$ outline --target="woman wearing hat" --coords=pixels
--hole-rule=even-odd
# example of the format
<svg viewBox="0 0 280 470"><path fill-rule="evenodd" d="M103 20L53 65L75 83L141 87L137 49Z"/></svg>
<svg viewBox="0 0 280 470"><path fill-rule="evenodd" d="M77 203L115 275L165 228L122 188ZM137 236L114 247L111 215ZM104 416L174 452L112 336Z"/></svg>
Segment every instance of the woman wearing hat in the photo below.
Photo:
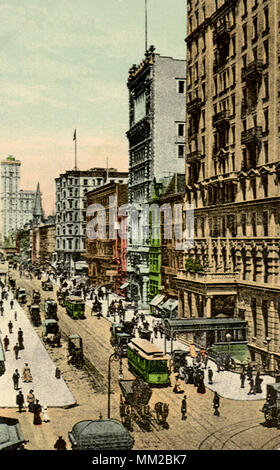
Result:
<svg viewBox="0 0 280 470"><path fill-rule="evenodd" d="M26 399L28 404L28 408L29 412L34 412L34 408L35 398L34 391L31 389L27 395Z"/></svg>

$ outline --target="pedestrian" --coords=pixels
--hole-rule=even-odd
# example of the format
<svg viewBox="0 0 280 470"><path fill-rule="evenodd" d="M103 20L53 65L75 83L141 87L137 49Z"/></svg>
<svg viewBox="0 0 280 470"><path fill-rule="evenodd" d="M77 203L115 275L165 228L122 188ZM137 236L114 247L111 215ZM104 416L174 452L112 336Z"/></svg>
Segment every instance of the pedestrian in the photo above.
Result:
<svg viewBox="0 0 280 470"><path fill-rule="evenodd" d="M207 369L208 359L209 359L207 354L205 354L204 359L204 369Z"/></svg>
<svg viewBox="0 0 280 470"><path fill-rule="evenodd" d="M16 370L15 368L15 371L12 376L13 383L14 387L14 390L18 390L19 381L20 377L20 375L17 368Z"/></svg>
<svg viewBox="0 0 280 470"><path fill-rule="evenodd" d="M22 381L25 382L32 382L32 377L31 373L30 368L27 363L26 362L22 372Z"/></svg>
<svg viewBox="0 0 280 470"><path fill-rule="evenodd" d="M41 411L42 409L38 399L36 399L33 410L34 415L33 424L36 425L40 425L42 424L41 415Z"/></svg>
<svg viewBox="0 0 280 470"><path fill-rule="evenodd" d="M29 412L32 412L33 414L34 410L35 398L34 391L31 389L27 395L26 400L28 404L28 408Z"/></svg>
<svg viewBox="0 0 280 470"><path fill-rule="evenodd" d="M206 391L203 377L200 377L198 384L197 391L197 393L204 394L206 393Z"/></svg>
<svg viewBox="0 0 280 470"><path fill-rule="evenodd" d="M4 308L5 307L1 306L1 316L4 316Z"/></svg>
<svg viewBox="0 0 280 470"><path fill-rule="evenodd" d="M4 347L5 351L8 351L8 347L10 343L8 336L6 335L3 340L4 344Z"/></svg>
<svg viewBox="0 0 280 470"><path fill-rule="evenodd" d="M20 349L18 344L17 342L13 349L15 354L15 358L17 361L19 352Z"/></svg>
<svg viewBox="0 0 280 470"><path fill-rule="evenodd" d="M214 395L213 401L214 415L216 416L220 416L219 408L220 406L220 400L219 396L217 392L215 392Z"/></svg>
<svg viewBox="0 0 280 470"><path fill-rule="evenodd" d="M249 380L253 378L252 377L253 371L252 366L250 362L247 367L247 376Z"/></svg>
<svg viewBox="0 0 280 470"><path fill-rule="evenodd" d="M43 405L42 408L43 422L50 422L50 421L47 410L47 406L45 405Z"/></svg>
<svg viewBox="0 0 280 470"><path fill-rule="evenodd" d="M23 340L23 330L22 332L21 328L19 328L18 333L18 341L20 350L24 349Z"/></svg>
<svg viewBox="0 0 280 470"><path fill-rule="evenodd" d="M258 371L256 375L255 382L255 392L258 393L262 393L262 390L261 385L263 381L264 380L260 378L260 372Z"/></svg>
<svg viewBox="0 0 280 470"><path fill-rule="evenodd" d="M213 369L212 371L211 367L208 367L208 384L213 384Z"/></svg>
<svg viewBox="0 0 280 470"><path fill-rule="evenodd" d="M252 377L250 380L249 378L249 384L250 388L248 394L248 395L253 394L255 395L256 394L255 390L254 381Z"/></svg>
<svg viewBox="0 0 280 470"><path fill-rule="evenodd" d="M158 332L158 328L156 324L153 329L154 329L154 337L157 338Z"/></svg>
<svg viewBox="0 0 280 470"><path fill-rule="evenodd" d="M21 390L20 390L17 396L16 397L16 404L18 405L18 409L19 413L21 413L24 406L24 397Z"/></svg>
<svg viewBox="0 0 280 470"><path fill-rule="evenodd" d="M62 437L63 436L59 436L57 440L54 445L54 448L57 450L67 450L66 442L65 441Z"/></svg>
<svg viewBox="0 0 280 470"><path fill-rule="evenodd" d="M10 306L12 310L13 309L14 303L13 298L10 302Z"/></svg>
<svg viewBox="0 0 280 470"><path fill-rule="evenodd" d="M246 373L244 369L243 369L240 374L240 379L241 383L240 388L244 388L244 385L246 377Z"/></svg>
<svg viewBox="0 0 280 470"><path fill-rule="evenodd" d="M13 333L12 329L13 331L13 324L11 320L10 320L8 324L9 334L12 334Z"/></svg>
<svg viewBox="0 0 280 470"><path fill-rule="evenodd" d="M17 321L17 313L15 310L14 315L14 320Z"/></svg>
<svg viewBox="0 0 280 470"><path fill-rule="evenodd" d="M187 406L187 400L186 402L187 397L185 394L184 396L181 403L181 408L182 418L180 419L185 420L186 420Z"/></svg>

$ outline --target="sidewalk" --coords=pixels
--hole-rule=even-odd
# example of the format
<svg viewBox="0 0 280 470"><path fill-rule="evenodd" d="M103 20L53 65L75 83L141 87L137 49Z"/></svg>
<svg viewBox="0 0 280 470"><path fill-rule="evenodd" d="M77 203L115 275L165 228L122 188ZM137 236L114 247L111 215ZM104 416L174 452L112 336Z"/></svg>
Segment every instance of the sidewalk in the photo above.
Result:
<svg viewBox="0 0 280 470"><path fill-rule="evenodd" d="M10 339L9 350L5 353L6 359L5 364L6 370L4 375L0 376L0 407L5 408L16 407L16 396L18 392L14 389L12 376L16 368L21 375L25 362L30 366L33 381L30 383L23 383L20 377L19 386L25 398L30 389L34 390L35 397L39 400L40 404L50 407L67 407L75 405L76 401L62 377L59 379L55 379L55 373L56 367L37 334L20 305L15 300L13 311L10 307L10 301L14 296L9 292L8 300L4 301L4 316L0 316L0 329L2 342L6 334ZM15 359L13 348L17 341L17 335L19 327L23 330L24 350L20 350L18 360ZM9 335L8 324L10 319L13 324L13 333ZM14 312L17 311L17 321L14 320Z"/></svg>

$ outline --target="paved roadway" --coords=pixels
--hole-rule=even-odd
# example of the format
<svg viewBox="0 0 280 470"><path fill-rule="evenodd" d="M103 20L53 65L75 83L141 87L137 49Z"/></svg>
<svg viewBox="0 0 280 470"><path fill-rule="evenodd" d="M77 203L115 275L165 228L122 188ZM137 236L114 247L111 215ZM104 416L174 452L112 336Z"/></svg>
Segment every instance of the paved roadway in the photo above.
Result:
<svg viewBox="0 0 280 470"><path fill-rule="evenodd" d="M172 387L161 389L154 389L150 403L152 409L156 401L169 403L168 430L161 429L150 433L143 433L136 426L133 432L135 439L135 449L202 449L279 449L280 441L279 431L275 428L267 428L263 426L263 416L261 409L264 401L256 401L254 396L250 397L246 396L246 400L221 398L220 417L214 416L212 407L213 391L207 388L205 395L198 394L196 388L192 385L182 385L187 396L188 408L188 416L186 421L181 420L180 408L182 396L172 393ZM33 449L51 449L54 441L58 434L62 434L67 441L67 433L78 420L85 419L98 419L100 411L106 417L107 398L106 393L108 362L108 358L112 351L109 341L108 319L103 317L100 321L95 317L90 317L90 308L87 309L87 319L74 321L65 314L65 309L59 308L59 323L62 330L66 332L79 332L84 339L85 353L89 355L96 369L98 390L95 383L91 386L83 372L67 368L64 360L65 348L56 349L57 359L62 367L63 376L69 388L77 400L79 406L67 409L59 408L50 408L49 413L51 421L38 428L32 425L32 415L25 413L20 416L20 421L25 437L30 440L28 448ZM111 416L119 420L118 363L112 365L112 387L113 393L111 397ZM32 282L23 278L19 282L30 291L32 287L38 288L41 283L36 280ZM221 386L227 373L214 374L214 386ZM5 415L19 418L19 414L14 409L5 410ZM229 374L236 377L236 390L240 392L239 374ZM128 379L128 371L124 360L124 377ZM52 391L56 394L56 382ZM105 315L106 302L103 305ZM174 373L171 379L174 384ZM13 271L17 278L19 274ZM41 294L47 296L48 292ZM175 342L174 347L179 346Z"/></svg>

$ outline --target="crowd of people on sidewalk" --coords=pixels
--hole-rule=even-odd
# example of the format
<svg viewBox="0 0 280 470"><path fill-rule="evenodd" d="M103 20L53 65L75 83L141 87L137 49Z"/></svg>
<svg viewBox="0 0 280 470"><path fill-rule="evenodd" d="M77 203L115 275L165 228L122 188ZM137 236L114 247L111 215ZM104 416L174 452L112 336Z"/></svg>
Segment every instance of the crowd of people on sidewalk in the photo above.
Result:
<svg viewBox="0 0 280 470"><path fill-rule="evenodd" d="M24 333L21 327L18 328L17 333L14 332L15 326L15 322L17 322L17 311L14 309L15 305L12 297L9 303L9 286L5 286L1 281L0 288L0 300L2 321L4 320L7 312L9 311L9 316L7 324L8 334L7 333L3 339L4 351L8 353L13 351L16 361L21 358L19 354L24 354ZM33 380L29 364L26 362L23 367L21 375L17 367L14 371L11 378L12 380L14 390L18 392L15 398L15 401L18 408L18 412L21 413L25 410L25 398L19 384L20 380L24 383L32 383ZM33 389L30 389L26 396L26 399L28 411L34 415L33 420L33 425L39 425L43 422L49 422L50 420L48 416L46 404L43 407L35 397ZM12 311L13 315L13 321L10 317ZM9 306L10 308L5 308Z"/></svg>

